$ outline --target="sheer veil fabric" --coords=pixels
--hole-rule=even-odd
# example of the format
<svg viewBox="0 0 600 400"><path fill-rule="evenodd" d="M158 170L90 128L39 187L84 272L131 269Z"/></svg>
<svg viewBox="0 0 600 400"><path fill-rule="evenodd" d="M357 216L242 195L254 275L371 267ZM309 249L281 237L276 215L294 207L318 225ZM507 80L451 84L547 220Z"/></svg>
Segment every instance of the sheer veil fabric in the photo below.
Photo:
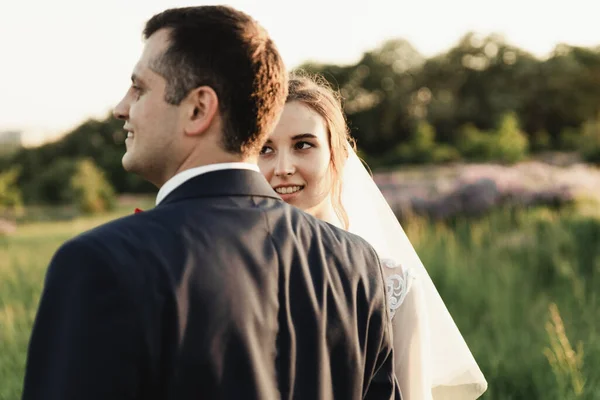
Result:
<svg viewBox="0 0 600 400"><path fill-rule="evenodd" d="M404 398L411 400L433 399L438 400L466 400L478 398L487 388L487 382L425 268L393 212L369 173L352 148L343 171L342 203L349 217L349 231L362 237L372 245L381 258L386 280L394 337L396 372Z"/></svg>

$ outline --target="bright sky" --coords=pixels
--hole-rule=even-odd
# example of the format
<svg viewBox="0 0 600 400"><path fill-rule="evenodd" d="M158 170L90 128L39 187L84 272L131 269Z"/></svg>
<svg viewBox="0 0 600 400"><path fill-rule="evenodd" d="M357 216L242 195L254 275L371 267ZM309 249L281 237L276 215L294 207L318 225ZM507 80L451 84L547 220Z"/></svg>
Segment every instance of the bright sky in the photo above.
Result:
<svg viewBox="0 0 600 400"><path fill-rule="evenodd" d="M142 50L141 31L146 20L163 9L205 3L171 0L2 0L0 4L0 130L19 129L25 130L29 143L67 131L89 117L104 117L128 87L131 70ZM291 2L284 0L231 0L226 3L250 14L267 29L276 42L288 66L293 67L307 60L344 64L357 61L363 52L374 48L389 38L405 38L425 56L431 56L449 49L469 30L485 34L499 32L511 43L542 57L552 50L557 43L585 46L600 46L600 32L598 25L600 1L596 0L431 0L365 0L303 0Z"/></svg>

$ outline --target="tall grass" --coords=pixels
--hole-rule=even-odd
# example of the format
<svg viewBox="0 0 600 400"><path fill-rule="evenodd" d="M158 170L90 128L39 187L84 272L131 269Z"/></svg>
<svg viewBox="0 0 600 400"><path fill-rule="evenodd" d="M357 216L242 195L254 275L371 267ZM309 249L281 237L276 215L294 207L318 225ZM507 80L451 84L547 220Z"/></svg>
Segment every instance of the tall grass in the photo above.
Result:
<svg viewBox="0 0 600 400"><path fill-rule="evenodd" d="M431 223L421 220L408 221L406 230L490 384L485 399L600 399L600 302L597 292L600 287L600 220L593 217L582 217L568 210L559 212L546 209L498 211L479 220L458 219L447 224ZM578 362L558 366L547 358L552 353L573 352L566 343L579 343ZM565 384L565 379L577 379L577 384Z"/></svg>
<svg viewBox="0 0 600 400"><path fill-rule="evenodd" d="M445 223L435 223L420 219L407 220L405 228L490 384L484 399L599 399L600 395L600 302L597 292L600 287L600 219L585 217L567 210L559 211L537 209L498 211L477 220L458 219ZM79 219L70 222L34 223L21 226L15 235L0 240L0 399L15 400L20 397L27 344L48 261L61 243L76 234L117 216L113 214L97 218Z"/></svg>
<svg viewBox="0 0 600 400"><path fill-rule="evenodd" d="M20 398L29 337L42 288L47 266L53 254L63 242L83 231L87 230L133 211L133 206L127 205L119 208L116 212L96 217L81 218L57 222L47 221L22 224L15 234L6 237L0 236L0 400L15 400ZM57 217L63 219L64 210L60 210L59 215L52 216L52 209L44 209L45 220ZM142 208L151 208L151 200L142 198L139 203Z"/></svg>

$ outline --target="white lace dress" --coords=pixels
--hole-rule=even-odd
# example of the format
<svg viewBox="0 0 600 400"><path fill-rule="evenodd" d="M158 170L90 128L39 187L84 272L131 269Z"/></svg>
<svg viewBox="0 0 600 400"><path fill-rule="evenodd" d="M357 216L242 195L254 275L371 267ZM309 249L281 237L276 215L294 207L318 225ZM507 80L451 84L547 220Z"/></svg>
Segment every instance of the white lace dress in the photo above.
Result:
<svg viewBox="0 0 600 400"><path fill-rule="evenodd" d="M405 268L394 260L381 259L386 282L388 301L392 321L396 375L401 389L403 400L432 400L432 370L429 340L430 334L427 322L423 293L416 271Z"/></svg>

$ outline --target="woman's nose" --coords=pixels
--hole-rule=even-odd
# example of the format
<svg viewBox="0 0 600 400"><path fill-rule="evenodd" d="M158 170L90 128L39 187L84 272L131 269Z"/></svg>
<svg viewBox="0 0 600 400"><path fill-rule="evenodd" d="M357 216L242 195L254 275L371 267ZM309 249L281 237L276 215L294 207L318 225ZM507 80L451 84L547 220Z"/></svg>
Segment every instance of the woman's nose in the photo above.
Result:
<svg viewBox="0 0 600 400"><path fill-rule="evenodd" d="M285 154L280 153L277 159L274 174L277 176L289 176L294 174L295 170L294 164L289 156Z"/></svg>

